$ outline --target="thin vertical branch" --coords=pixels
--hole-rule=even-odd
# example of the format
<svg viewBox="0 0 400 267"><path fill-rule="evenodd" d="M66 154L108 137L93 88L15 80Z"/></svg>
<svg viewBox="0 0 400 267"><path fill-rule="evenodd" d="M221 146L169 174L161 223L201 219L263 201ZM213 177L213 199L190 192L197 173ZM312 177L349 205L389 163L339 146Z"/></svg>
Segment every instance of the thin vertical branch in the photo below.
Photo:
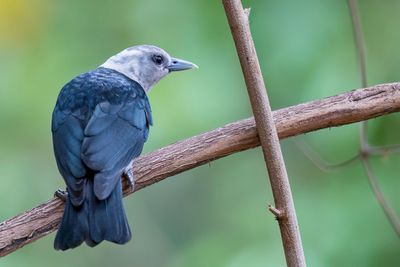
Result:
<svg viewBox="0 0 400 267"><path fill-rule="evenodd" d="M365 43L358 10L357 5L357 0L348 0L348 4L351 17L352 21L352 26L357 55L359 68L360 72L361 84L362 87L367 87L367 77L366 66L365 47ZM365 149L368 145L367 128L367 121L360 122L360 142L361 150Z"/></svg>
<svg viewBox="0 0 400 267"><path fill-rule="evenodd" d="M378 179L374 173L369 159L371 148L368 141L368 121L363 121L360 125L360 158L364 166L368 179L370 185L375 197L380 205L393 228L397 235L400 237L400 220L388 201L384 197L379 185ZM358 10L357 0L347 0L352 21L352 25L358 59L362 87L367 87L366 57L365 54L365 42L361 25L361 21Z"/></svg>
<svg viewBox="0 0 400 267"><path fill-rule="evenodd" d="M355 43L358 57L358 61L360 70L361 83L362 87L367 87L367 77L366 66L365 47L365 43L362 30L361 23L357 6L357 1L355 0L348 0L348 4L352 21L352 26Z"/></svg>
<svg viewBox="0 0 400 267"><path fill-rule="evenodd" d="M289 182L275 126L260 67L250 30L247 12L244 11L240 0L223 0L225 10L239 57L251 104L259 137L268 171L276 208L270 206L270 210L276 217L279 224L286 260L288 266L306 266L304 254L293 200Z"/></svg>

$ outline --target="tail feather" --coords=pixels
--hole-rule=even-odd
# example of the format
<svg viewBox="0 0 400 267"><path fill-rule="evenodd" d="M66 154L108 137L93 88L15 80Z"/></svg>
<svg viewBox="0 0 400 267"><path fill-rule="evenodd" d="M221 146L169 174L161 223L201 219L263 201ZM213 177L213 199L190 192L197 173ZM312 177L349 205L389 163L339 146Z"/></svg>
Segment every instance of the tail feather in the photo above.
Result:
<svg viewBox="0 0 400 267"><path fill-rule="evenodd" d="M92 240L98 243L105 240L119 244L127 243L131 238L131 232L124 209L122 199L122 185L121 181L118 181L116 186L108 198L104 200L100 200L94 195L93 184L91 184L91 195L89 198L90 203L89 204L90 209L89 212L89 222L90 236Z"/></svg>
<svg viewBox="0 0 400 267"><path fill-rule="evenodd" d="M68 196L65 206L64 212L61 223L54 242L54 248L57 250L65 250L70 248L74 248L80 245L87 237L88 229L87 210L87 206L83 204L77 207L72 205L72 204Z"/></svg>
<svg viewBox="0 0 400 267"><path fill-rule="evenodd" d="M84 241L91 247L95 246L104 240L119 244L127 243L131 238L131 231L124 210L122 198L122 183L119 181L109 197L104 200L99 200L95 195L93 189L93 181L88 179L85 185L85 201L79 206L74 206L68 198L66 203L62 220L54 242L54 248L57 250L64 250L77 247Z"/></svg>

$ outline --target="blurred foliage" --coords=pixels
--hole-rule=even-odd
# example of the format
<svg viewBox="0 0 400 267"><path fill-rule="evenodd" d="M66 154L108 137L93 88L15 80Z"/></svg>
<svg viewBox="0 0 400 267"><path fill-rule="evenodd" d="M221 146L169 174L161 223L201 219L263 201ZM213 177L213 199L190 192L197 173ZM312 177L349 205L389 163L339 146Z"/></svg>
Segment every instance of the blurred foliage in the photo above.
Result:
<svg viewBox="0 0 400 267"><path fill-rule="evenodd" d="M93 0L0 0L0 169L2 177L0 191L0 222L49 199L55 190L64 186L53 157L50 129L51 114L59 89L75 75L94 68L123 48L136 44L154 44L164 48L172 55L193 61L200 66L199 70L174 74L160 82L150 94L155 123L144 153L199 133L251 115L243 79L221 1L147 0L97 1ZM256 149L233 155L168 179L139 192L125 200L127 213L134 233L133 241L123 247L104 242L93 250L85 246L63 253L54 251L52 245L54 233L0 260L0 266L227 266L285 266L278 226L265 207L273 201L260 149ZM268 1L254 0L243 2L252 7L251 26L272 104L274 109L335 94L359 87L359 81L350 20L346 1ZM322 173L306 159L292 141L283 141L283 148L294 195L308 266L398 266L400 262L400 244L373 195L359 163L332 173ZM400 80L400 36L397 31L400 24L400 1L360 1L360 9L367 46L369 85ZM355 154L358 147L357 124L325 130L299 137L309 143L328 160L338 162ZM373 161L384 192L400 213L398 155ZM376 144L399 143L400 122L398 114L371 121L370 140Z"/></svg>

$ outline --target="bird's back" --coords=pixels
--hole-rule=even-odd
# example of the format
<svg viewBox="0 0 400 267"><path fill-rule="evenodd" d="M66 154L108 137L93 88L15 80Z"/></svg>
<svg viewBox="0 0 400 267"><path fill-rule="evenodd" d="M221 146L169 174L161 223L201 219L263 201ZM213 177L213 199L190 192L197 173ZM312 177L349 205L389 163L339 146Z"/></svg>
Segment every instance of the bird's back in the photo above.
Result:
<svg viewBox="0 0 400 267"><path fill-rule="evenodd" d="M146 94L141 86L137 82L130 79L124 75L116 71L101 67L94 70L81 74L70 81L61 89L53 114L52 127L52 131L55 131L59 125L63 123L66 115L70 114L82 121L84 127L97 105L102 102L108 102L113 105L117 105L125 102L140 100L141 104L146 105L150 108Z"/></svg>

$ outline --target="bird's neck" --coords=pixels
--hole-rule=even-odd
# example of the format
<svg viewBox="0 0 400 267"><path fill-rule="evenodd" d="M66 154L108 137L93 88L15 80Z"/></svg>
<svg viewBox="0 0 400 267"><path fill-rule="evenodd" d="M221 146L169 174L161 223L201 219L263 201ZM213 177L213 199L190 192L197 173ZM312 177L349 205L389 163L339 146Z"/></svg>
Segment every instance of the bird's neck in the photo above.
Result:
<svg viewBox="0 0 400 267"><path fill-rule="evenodd" d="M140 78L140 73L136 70L138 69L133 67L125 64L121 64L117 62L112 58L111 58L106 61L106 62L99 66L106 68L114 70L126 76L141 85L146 93L147 93L151 90L153 85L148 83L141 79Z"/></svg>

